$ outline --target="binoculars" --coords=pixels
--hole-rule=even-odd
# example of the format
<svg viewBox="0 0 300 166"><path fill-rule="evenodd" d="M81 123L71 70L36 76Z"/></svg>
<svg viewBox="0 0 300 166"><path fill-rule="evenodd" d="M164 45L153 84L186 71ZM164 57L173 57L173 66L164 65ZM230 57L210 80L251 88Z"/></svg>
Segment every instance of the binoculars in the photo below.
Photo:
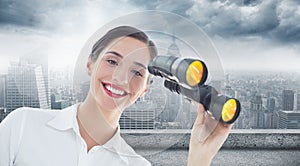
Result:
<svg viewBox="0 0 300 166"><path fill-rule="evenodd" d="M178 57L172 56L156 56L148 65L149 72L155 76L157 76L165 78L164 86L172 92L177 92L175 93L181 94L190 100L193 100L203 105L206 111L209 111L213 117L223 123L232 124L238 117L240 113L241 109L240 103L237 99L227 96L218 93L214 87L204 84L206 80L208 75L208 71L206 66L204 62L200 60L196 59L191 59L187 58L183 59Z"/></svg>

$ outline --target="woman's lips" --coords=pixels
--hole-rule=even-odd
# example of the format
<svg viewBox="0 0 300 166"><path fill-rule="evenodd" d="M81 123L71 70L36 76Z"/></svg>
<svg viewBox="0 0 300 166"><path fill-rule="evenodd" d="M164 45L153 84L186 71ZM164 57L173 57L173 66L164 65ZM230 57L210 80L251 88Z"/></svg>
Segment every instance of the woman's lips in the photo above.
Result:
<svg viewBox="0 0 300 166"><path fill-rule="evenodd" d="M106 93L111 97L116 98L120 98L126 96L128 93L123 89L115 85L108 83L106 83L102 82L103 87Z"/></svg>

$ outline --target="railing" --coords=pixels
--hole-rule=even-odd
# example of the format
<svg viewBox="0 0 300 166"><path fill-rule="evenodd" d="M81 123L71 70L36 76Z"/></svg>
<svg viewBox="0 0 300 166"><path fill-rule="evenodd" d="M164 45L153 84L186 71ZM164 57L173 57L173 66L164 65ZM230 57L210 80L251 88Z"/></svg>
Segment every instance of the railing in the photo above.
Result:
<svg viewBox="0 0 300 166"><path fill-rule="evenodd" d="M228 138L224 144L222 148L237 149L241 149L245 148L250 149L295 149L300 150L300 129L233 129L230 134ZM129 144L135 149L187 149L189 145L190 134L190 130L121 130L121 134L128 144Z"/></svg>

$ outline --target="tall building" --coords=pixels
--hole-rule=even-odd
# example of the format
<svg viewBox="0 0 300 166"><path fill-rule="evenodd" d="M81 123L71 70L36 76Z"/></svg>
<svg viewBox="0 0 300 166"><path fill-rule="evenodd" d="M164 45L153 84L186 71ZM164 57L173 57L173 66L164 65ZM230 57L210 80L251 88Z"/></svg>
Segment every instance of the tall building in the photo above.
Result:
<svg viewBox="0 0 300 166"><path fill-rule="evenodd" d="M5 106L6 90L6 75L0 75L0 108L4 108Z"/></svg>
<svg viewBox="0 0 300 166"><path fill-rule="evenodd" d="M294 91L292 90L283 90L282 95L282 110L290 111L294 110Z"/></svg>
<svg viewBox="0 0 300 166"><path fill-rule="evenodd" d="M125 110L124 110L119 121L120 127L122 129L154 129L155 127L155 122L154 124L155 116L155 110L156 104L152 103L152 101L148 101L144 102L140 100L141 101L135 101L137 102L133 105L132 105Z"/></svg>
<svg viewBox="0 0 300 166"><path fill-rule="evenodd" d="M0 108L0 124L5 117L6 117L7 113L5 108L1 107Z"/></svg>
<svg viewBox="0 0 300 166"><path fill-rule="evenodd" d="M251 120L250 125L251 128L264 128L264 113L262 105L262 100L261 96L257 95L253 97L252 98L250 102L250 111L251 111L250 115Z"/></svg>
<svg viewBox="0 0 300 166"><path fill-rule="evenodd" d="M230 76L231 75L227 74L225 76L225 86L231 85L230 84Z"/></svg>
<svg viewBox="0 0 300 166"><path fill-rule="evenodd" d="M297 111L297 91L294 92L294 97L293 110L296 111Z"/></svg>
<svg viewBox="0 0 300 166"><path fill-rule="evenodd" d="M297 110L300 111L300 93L298 93L297 96Z"/></svg>
<svg viewBox="0 0 300 166"><path fill-rule="evenodd" d="M264 125L263 128L268 129L276 128L277 124L274 118L275 114L276 116L275 112L273 112L265 111L263 114L264 121Z"/></svg>
<svg viewBox="0 0 300 166"><path fill-rule="evenodd" d="M267 99L267 109L266 107L267 111L265 113L265 128L277 128L277 126L278 120L276 119L277 113L276 115L275 104L275 98L271 97Z"/></svg>
<svg viewBox="0 0 300 166"><path fill-rule="evenodd" d="M275 98L268 98L267 101L267 110L270 112L274 112L275 110Z"/></svg>
<svg viewBox="0 0 300 166"><path fill-rule="evenodd" d="M167 55L180 57L181 55L180 50L176 43L176 39L174 33L172 36L172 42L170 46L168 48Z"/></svg>
<svg viewBox="0 0 300 166"><path fill-rule="evenodd" d="M296 111L279 111L279 123L278 125L280 129L300 129L300 112Z"/></svg>
<svg viewBox="0 0 300 166"><path fill-rule="evenodd" d="M34 54L29 54L20 58L20 62L24 62L30 64L40 65L42 68L42 72L45 88L46 90L47 102L49 109L51 106L50 87L49 80L49 75L48 60L48 56L44 55Z"/></svg>
<svg viewBox="0 0 300 166"><path fill-rule="evenodd" d="M60 109L60 110L65 108L69 106L70 106L70 105L69 101L65 100L63 100L59 94L51 94L51 109Z"/></svg>
<svg viewBox="0 0 300 166"><path fill-rule="evenodd" d="M7 92L6 105L8 113L20 107L27 106L27 107L42 108L48 109L49 107L47 100L46 88L45 86L43 73L40 65L29 64L25 62L19 63L12 63L8 69L7 82Z"/></svg>

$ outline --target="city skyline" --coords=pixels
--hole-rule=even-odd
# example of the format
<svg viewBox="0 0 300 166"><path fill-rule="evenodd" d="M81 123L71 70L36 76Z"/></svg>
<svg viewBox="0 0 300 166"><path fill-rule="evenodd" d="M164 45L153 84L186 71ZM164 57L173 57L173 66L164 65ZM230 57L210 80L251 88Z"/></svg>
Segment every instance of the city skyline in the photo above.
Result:
<svg viewBox="0 0 300 166"><path fill-rule="evenodd" d="M284 111L283 105L284 97L284 90L293 91L295 102L293 104L293 112L300 112L299 106L300 102L299 98L300 87L298 86L300 81L300 74L296 75L287 75L280 73L274 73L274 75L258 73L240 76L238 73L232 73L227 76L227 85L225 89L222 88L222 93L230 94L240 100L242 105L242 112L240 117L236 123L235 128L253 128L249 126L251 122L250 117L256 117L252 115L248 115L251 113L251 106L250 106L252 99L258 96L260 101L258 107L252 107L261 111L261 116L272 116L267 113L278 112L282 110ZM73 104L81 101L83 98L77 94L77 90L74 90L71 84L72 78L68 72L58 71L50 73L50 80L54 80L57 82L53 84L50 81L51 89L51 94L57 94L58 100L61 101L73 101ZM155 115L155 120L160 120L156 118L160 115L168 116L167 111L162 114L162 108L165 108L169 110L176 110L173 108L168 108L168 102L166 96L168 96L167 90L160 85L162 80L158 78L150 89L145 98L137 103L141 103L146 100L146 105L149 104L154 107L149 107L149 109L156 107L157 103L161 107ZM175 117L169 117L173 122L180 120L184 115L181 109L175 114ZM191 123L196 115L196 111L189 108L191 115L187 115L192 119L187 118ZM261 126L273 126L274 124L271 120L269 125L264 122L260 123L261 128L267 128ZM144 107L140 104L138 104L133 106L134 109L128 108L134 110ZM86 96L89 83L85 83L87 88L83 87L85 92L82 96ZM186 109L186 106L181 105L180 107ZM160 104L154 99L158 99L161 103ZM72 103L70 102L67 106L71 105ZM178 96L177 94L173 94L171 95ZM136 120L134 116L132 120ZM137 111L137 118L139 113ZM160 122L157 121L153 123ZM161 96L162 94L166 95Z"/></svg>
<svg viewBox="0 0 300 166"><path fill-rule="evenodd" d="M259 128L265 128L294 127L299 128L300 120L298 114L300 114L300 99L300 89L299 85L300 81L300 74L276 72L266 73L253 73L234 72L226 74L225 81L215 80L207 83L220 88L220 92L239 99L241 103L242 109L241 115L235 123L234 128L238 128L245 129L250 128L254 129ZM162 86L162 79L155 77L154 82L151 86L149 91L143 98L138 100L133 106L125 110L120 121L121 128L130 129L162 129L166 128L171 129L189 129L197 114L195 108L189 103L178 95L170 92ZM72 83L73 81L72 70L67 71L62 69L49 70L49 82L51 94L51 108L56 109L62 109L78 102L82 101L88 92L89 82L82 83L80 87L74 87ZM180 50L174 39L170 40L168 54L175 56L180 56ZM11 68L15 65L20 66L17 68L26 68L27 62L24 57L18 64L12 63ZM34 68L38 67L37 70L40 74L40 78L43 78L41 64L29 64ZM7 76L3 75L1 79L10 78L15 78L10 75ZM23 72L20 70L14 70L17 72ZM289 124L289 119L293 123ZM0 96L0 99L4 97Z"/></svg>

